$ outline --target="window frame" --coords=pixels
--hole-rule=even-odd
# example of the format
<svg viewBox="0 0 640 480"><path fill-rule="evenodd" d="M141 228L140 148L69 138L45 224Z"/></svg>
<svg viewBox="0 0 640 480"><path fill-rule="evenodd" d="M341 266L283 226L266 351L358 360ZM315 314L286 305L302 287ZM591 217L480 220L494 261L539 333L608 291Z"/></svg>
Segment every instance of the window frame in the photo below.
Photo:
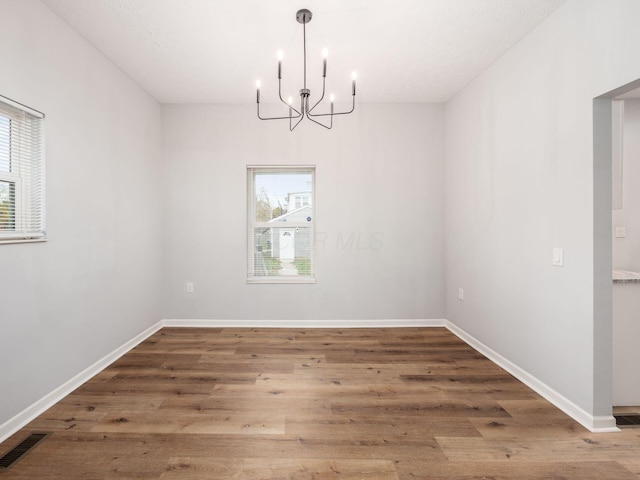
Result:
<svg viewBox="0 0 640 480"><path fill-rule="evenodd" d="M246 258L247 264L247 273L246 282L252 284L316 284L316 243L315 238L316 226L316 165L247 165L247 254ZM271 173L284 174L289 173L296 174L300 173L311 174L311 189L310 202L312 209L312 221L304 223L296 222L287 223L285 228L303 228L310 229L310 274L293 276L279 275L259 276L255 275L255 241L253 233L255 228L284 228L285 225L256 221L256 206L254 189L255 181L255 174ZM291 212L296 207L289 206Z"/></svg>
<svg viewBox="0 0 640 480"><path fill-rule="evenodd" d="M0 229L0 244L35 242L42 242L47 241L45 227L45 179L44 114L20 103L0 95L0 115L9 120L8 137L8 159L9 171L0 171L0 182L13 184L13 229ZM30 141L27 155L23 151L24 144L21 139L23 134L27 134ZM19 140L18 147L14 146L15 139ZM35 126L30 122L38 122ZM37 197L34 202L34 193Z"/></svg>

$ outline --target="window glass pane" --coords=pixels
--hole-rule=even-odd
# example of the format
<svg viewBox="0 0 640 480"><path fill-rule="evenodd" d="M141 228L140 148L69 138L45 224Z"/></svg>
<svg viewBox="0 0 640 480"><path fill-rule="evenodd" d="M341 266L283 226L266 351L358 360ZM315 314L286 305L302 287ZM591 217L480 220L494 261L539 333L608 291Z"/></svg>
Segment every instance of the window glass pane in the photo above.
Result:
<svg viewBox="0 0 640 480"><path fill-rule="evenodd" d="M288 227L282 228L272 227L254 228L254 243L255 247L254 258L254 276L311 276L312 231L311 227Z"/></svg>
<svg viewBox="0 0 640 480"><path fill-rule="evenodd" d="M7 173L11 171L10 158L10 119L0 114L0 172L5 172Z"/></svg>
<svg viewBox="0 0 640 480"><path fill-rule="evenodd" d="M266 172L256 172L254 178L255 222L310 222L313 216L311 201L312 195L312 174L308 172L284 172L280 173ZM305 211L297 211L303 207Z"/></svg>
<svg viewBox="0 0 640 480"><path fill-rule="evenodd" d="M0 181L0 230L15 230L15 184L11 182Z"/></svg>

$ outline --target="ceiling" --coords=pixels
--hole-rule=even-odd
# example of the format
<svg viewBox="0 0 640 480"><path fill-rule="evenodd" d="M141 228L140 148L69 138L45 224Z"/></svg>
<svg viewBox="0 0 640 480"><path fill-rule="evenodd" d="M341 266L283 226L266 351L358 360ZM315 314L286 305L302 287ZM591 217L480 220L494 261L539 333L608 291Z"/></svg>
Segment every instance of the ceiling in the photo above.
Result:
<svg viewBox="0 0 640 480"><path fill-rule="evenodd" d="M259 77L263 84L262 101L277 95L277 49L283 49L283 96L295 95L302 86L302 26L295 19L296 10L307 7L314 14L307 27L308 77L312 93L321 89L322 47L329 48L327 90L335 93L337 101L350 98L351 71L358 71L358 100L366 102L443 102L449 99L562 4L564 0L212 0L41 0L51 9L161 103L255 103L255 82Z"/></svg>

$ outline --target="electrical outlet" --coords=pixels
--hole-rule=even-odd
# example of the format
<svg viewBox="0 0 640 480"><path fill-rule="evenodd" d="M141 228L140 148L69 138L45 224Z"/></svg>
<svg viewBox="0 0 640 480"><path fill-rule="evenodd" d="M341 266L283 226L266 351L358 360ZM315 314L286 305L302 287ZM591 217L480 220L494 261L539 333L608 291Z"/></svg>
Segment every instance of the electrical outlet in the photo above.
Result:
<svg viewBox="0 0 640 480"><path fill-rule="evenodd" d="M463 288L459 288L458 295L458 299L462 301L463 299L464 301L464 290Z"/></svg>
<svg viewBox="0 0 640 480"><path fill-rule="evenodd" d="M185 285L185 292L189 294L195 293L194 292L194 283L192 282L186 282Z"/></svg>

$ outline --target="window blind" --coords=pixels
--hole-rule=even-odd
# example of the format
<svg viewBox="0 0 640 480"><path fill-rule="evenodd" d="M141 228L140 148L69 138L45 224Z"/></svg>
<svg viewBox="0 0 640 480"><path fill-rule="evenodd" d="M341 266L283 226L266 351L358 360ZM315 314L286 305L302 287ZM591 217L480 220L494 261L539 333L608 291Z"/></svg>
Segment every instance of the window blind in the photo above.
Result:
<svg viewBox="0 0 640 480"><path fill-rule="evenodd" d="M0 242L45 239L45 189L44 114L29 108L0 95Z"/></svg>

